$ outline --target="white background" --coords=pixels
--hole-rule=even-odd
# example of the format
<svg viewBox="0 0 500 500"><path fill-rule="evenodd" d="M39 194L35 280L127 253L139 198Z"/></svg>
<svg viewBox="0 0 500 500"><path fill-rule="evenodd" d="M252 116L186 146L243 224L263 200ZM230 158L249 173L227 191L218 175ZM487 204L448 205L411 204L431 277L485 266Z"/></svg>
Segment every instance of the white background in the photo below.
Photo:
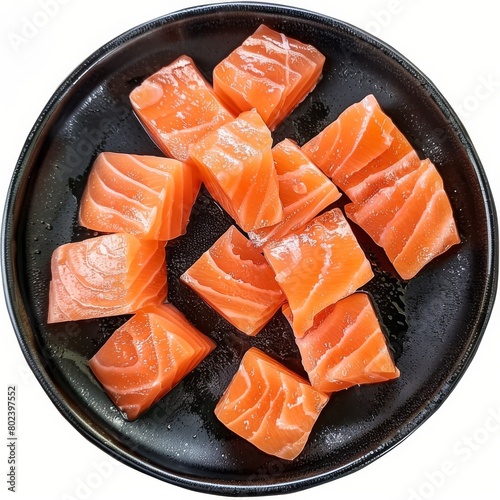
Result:
<svg viewBox="0 0 500 500"><path fill-rule="evenodd" d="M500 498L500 401L498 358L500 350L500 318L496 307L478 352L460 383L436 414L399 446L361 471L331 483L287 496L296 500L306 500L325 493L332 498L400 500L426 498L443 499ZM500 114L500 66L498 54L500 39L496 13L490 11L492 3L488 0L463 1L441 0L349 0L341 1L296 0L281 3L310 9L349 22L378 36L406 56L432 80L458 112L476 147L495 195L500 193L500 174L498 170L498 118ZM13 170L25 139L42 108L63 79L85 58L110 39L139 24L181 8L197 5L195 0L147 0L129 3L117 0L44 0L56 4L44 25L21 42L26 19L43 24L43 0L2 0L0 10L0 50L2 59L0 135L1 139L0 198L2 205ZM7 385L16 384L18 392L18 460L17 499L136 499L138 495L160 498L182 495L183 499L203 499L205 495L180 489L147 476L123 465L89 443L59 414L29 370L20 350L2 300L0 304L0 357L0 440L7 433L6 408ZM0 497L6 492L7 448L0 444Z"/></svg>

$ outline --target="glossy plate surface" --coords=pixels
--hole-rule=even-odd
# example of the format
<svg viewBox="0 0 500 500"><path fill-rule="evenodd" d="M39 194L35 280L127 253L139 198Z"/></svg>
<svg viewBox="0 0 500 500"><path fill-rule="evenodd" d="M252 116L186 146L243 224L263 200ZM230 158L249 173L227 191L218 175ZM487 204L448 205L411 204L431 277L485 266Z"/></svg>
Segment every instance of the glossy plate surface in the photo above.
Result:
<svg viewBox="0 0 500 500"><path fill-rule="evenodd" d="M290 492L343 476L366 465L396 445L427 419L449 394L475 354L493 305L497 282L497 222L491 194L477 155L454 112L428 79L400 54L364 32L331 18L286 7L243 3L207 6L174 13L129 31L98 50L71 74L48 103L27 140L14 174L5 211L3 234L3 278L9 309L22 350L35 374L58 409L87 438L123 462L163 480L196 490L231 495L253 495ZM462 243L434 261L410 282L399 281L384 254L359 231L355 230L377 273L365 289L372 294L389 336L402 377L392 383L354 388L334 395L321 415L301 457L291 462L271 458L231 433L213 416L213 409L249 346L257 346L303 374L291 331L279 313L256 338L248 338L229 325L177 279L232 223L203 189L194 208L187 235L168 244L169 298L195 326L212 337L219 346L200 366L137 422L125 422L89 372L88 360L125 317L46 325L51 254L58 245L95 235L77 225L78 204L92 163L99 151L160 154L133 114L127 96L145 77L184 53L192 57L209 81L213 67L262 23L315 46L327 56L323 80L273 135L276 142L288 136L303 145L348 106L372 92L423 158L429 157L439 169L454 209Z"/></svg>

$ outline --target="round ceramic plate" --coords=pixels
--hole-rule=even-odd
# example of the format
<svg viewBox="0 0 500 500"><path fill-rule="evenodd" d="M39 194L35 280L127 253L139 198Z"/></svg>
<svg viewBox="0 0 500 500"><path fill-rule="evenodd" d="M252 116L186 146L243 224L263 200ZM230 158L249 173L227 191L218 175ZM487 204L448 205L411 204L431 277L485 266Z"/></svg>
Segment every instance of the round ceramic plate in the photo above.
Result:
<svg viewBox="0 0 500 500"><path fill-rule="evenodd" d="M317 14L279 6L240 3L206 6L175 13L142 25L109 42L80 65L48 102L27 140L15 170L6 207L3 231L3 265L5 290L12 320L22 349L34 373L58 409L88 439L123 462L160 479L196 490L222 494L251 495L289 492L338 478L370 463L403 440L437 409L461 377L476 351L491 311L497 280L497 223L490 191L477 155L454 112L429 80L395 50L352 26ZM214 416L213 409L234 373L245 350L255 345L298 372L303 373L290 329L280 312L255 339L237 332L180 282L179 277L226 229L232 222L202 189L186 235L168 244L169 298L195 326L215 340L219 347L175 388L136 422L125 421L90 373L87 362L117 326L125 322L125 317L46 325L51 255L56 246L95 235L77 225L78 204L91 164L100 151L160 154L133 114L127 95L146 77L182 54L190 54L209 81L213 67L262 23L315 46L326 55L325 74L317 87L273 134L275 142L287 137L304 144L349 105L373 93L422 158L431 158L442 175L454 210L462 242L431 263L410 282L400 281L383 253L360 230L355 231L375 270L375 277L365 288L376 303L402 376L391 383L357 387L333 395L317 422L302 455L290 462L268 456L227 430Z"/></svg>

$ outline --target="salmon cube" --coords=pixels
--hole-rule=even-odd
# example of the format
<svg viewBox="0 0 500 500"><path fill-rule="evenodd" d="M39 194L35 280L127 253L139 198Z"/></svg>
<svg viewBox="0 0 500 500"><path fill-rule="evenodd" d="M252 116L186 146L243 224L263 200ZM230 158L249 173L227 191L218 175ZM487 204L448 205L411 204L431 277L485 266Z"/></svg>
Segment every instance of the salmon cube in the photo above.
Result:
<svg viewBox="0 0 500 500"><path fill-rule="evenodd" d="M368 295L364 293L354 293L327 308L316 316L313 326L303 338L294 338L299 349L303 366L313 387L322 392L331 393L357 385L384 382L399 377L399 371L395 365L379 320ZM283 314L293 325L292 313L287 303L283 307Z"/></svg>
<svg viewBox="0 0 500 500"><path fill-rule="evenodd" d="M191 158L199 168L203 182L212 196L245 232L279 223L283 218L283 210L279 195L279 185L271 151L272 143L271 133L257 112L253 110L241 114L234 120L223 125L218 129L208 134L191 148Z"/></svg>
<svg viewBox="0 0 500 500"><path fill-rule="evenodd" d="M252 347L244 355L238 370L217 405L215 411L217 418L228 428L266 453L287 460L293 460L302 452L308 440L316 420L329 399L327 395L315 389L305 380L257 348Z"/></svg>
<svg viewBox="0 0 500 500"><path fill-rule="evenodd" d="M312 46L287 36L262 24L257 30L215 67L213 73L214 89L219 98L236 114L256 108L270 129L274 130L315 87L321 76L325 60L325 56Z"/></svg>
<svg viewBox="0 0 500 500"><path fill-rule="evenodd" d="M201 181L197 169L192 166L174 159L109 152L103 152L97 158L93 165L82 197L79 214L79 225L104 233L125 232L132 234L141 239L171 240L185 233L191 211L200 187Z"/></svg>
<svg viewBox="0 0 500 500"><path fill-rule="evenodd" d="M48 323L71 321L134 313L142 307L161 304L167 296L167 278L165 244L157 241L141 241L134 236L126 233L117 233L88 239L83 241L65 244L57 248L53 253L51 261L51 269L52 277L49 289Z"/></svg>
<svg viewBox="0 0 500 500"><path fill-rule="evenodd" d="M433 163L427 159L412 165L413 168L402 170L394 177L393 183L383 187L366 200L346 205L345 210L347 216L365 230L378 245L382 247L399 275L406 280L413 278L425 265L460 241L450 201L444 189L443 180Z"/></svg>
<svg viewBox="0 0 500 500"><path fill-rule="evenodd" d="M236 328L249 336L254 336L262 329L284 302L284 296L274 277L274 272L265 259L235 227L231 226L181 277L182 281L191 288L204 300Z"/></svg>
<svg viewBox="0 0 500 500"><path fill-rule="evenodd" d="M264 254L276 274L276 280L285 294L293 315L293 329L297 337L303 337L312 326L315 316L327 307L357 290L374 276L371 266L340 209L335 208L315 218L304 226L269 244L264 250Z"/></svg>
<svg viewBox="0 0 500 500"><path fill-rule="evenodd" d="M389 148L393 140L394 125L391 119L384 113L374 95L369 95L361 101L350 106L341 113L339 117L308 142L301 147L305 154L335 182L338 187L344 189L349 182L349 178Z"/></svg>
<svg viewBox="0 0 500 500"><path fill-rule="evenodd" d="M101 384L112 401L126 416L128 420L136 419L166 394L200 363L216 347L212 341L192 326L182 314L172 304L164 304L159 306L142 309L113 333L105 343L90 360L89 365L92 371Z"/></svg>
<svg viewBox="0 0 500 500"><path fill-rule="evenodd" d="M224 107L190 57L183 55L144 80L142 84L134 89L130 95L130 100L135 112L143 125L162 152L168 156L184 162L189 161L189 145L199 140L210 131L214 130L224 123L233 119L233 115Z"/></svg>

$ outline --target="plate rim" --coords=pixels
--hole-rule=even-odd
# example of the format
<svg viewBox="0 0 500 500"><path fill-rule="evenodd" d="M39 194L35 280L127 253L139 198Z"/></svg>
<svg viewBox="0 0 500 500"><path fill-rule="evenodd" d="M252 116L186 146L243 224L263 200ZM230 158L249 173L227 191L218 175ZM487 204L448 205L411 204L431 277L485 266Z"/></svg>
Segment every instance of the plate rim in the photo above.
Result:
<svg viewBox="0 0 500 500"><path fill-rule="evenodd" d="M387 43L353 25L329 16L297 7L261 2L204 4L179 10L156 18L129 29L98 48L71 72L58 87L42 110L25 141L15 167L7 193L2 222L1 242L2 254L1 264L4 295L10 319L23 354L35 377L58 410L79 433L99 448L121 462L139 471L175 485L201 492L230 496L282 494L301 490L339 478L363 468L402 442L425 422L442 404L454 389L475 356L491 315L497 293L499 252L498 221L493 196L482 163L466 130L455 111L430 79L414 64ZM242 484L237 481L206 480L194 479L156 466L138 459L109 440L105 441L101 433L93 427L91 419L79 412L52 378L37 347L33 327L30 323L26 307L22 300L22 291L17 268L17 239L22 232L17 214L25 194L30 174L37 168L29 164L30 156L52 115L56 112L58 103L89 70L123 44L164 25L212 13L235 12L239 11L288 16L294 18L305 17L323 26L343 30L379 50L419 81L450 123L467 153L481 188L488 228L487 283L482 293L483 303L475 327L468 339L468 348L464 356L456 362L446 381L434 395L425 409L403 424L395 435L377 448L369 457L363 456L344 466L325 473L284 482L266 482L262 484Z"/></svg>

